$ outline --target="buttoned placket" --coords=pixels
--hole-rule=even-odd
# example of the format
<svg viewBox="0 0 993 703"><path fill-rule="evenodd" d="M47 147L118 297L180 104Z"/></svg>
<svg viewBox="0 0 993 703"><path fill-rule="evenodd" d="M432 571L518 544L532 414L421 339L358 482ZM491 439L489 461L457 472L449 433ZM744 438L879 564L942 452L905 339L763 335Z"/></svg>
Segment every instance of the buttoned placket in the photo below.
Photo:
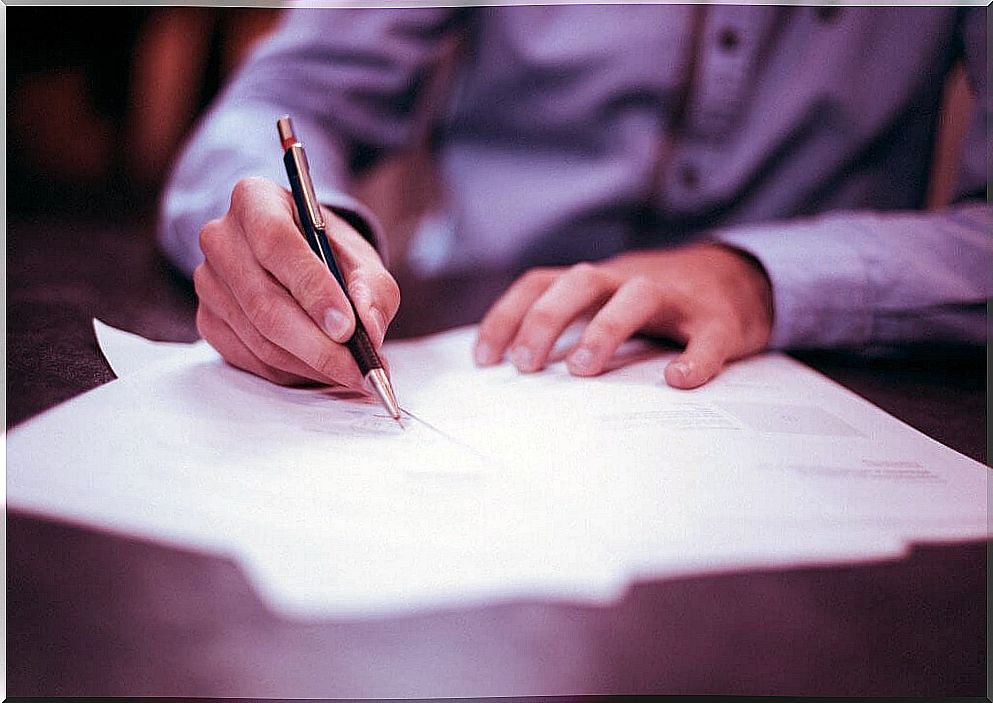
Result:
<svg viewBox="0 0 993 703"><path fill-rule="evenodd" d="M667 163L662 165L660 203L663 208L684 212L692 210L706 197L708 180L721 159L721 146L732 133L744 107L763 22L757 21L754 15L774 8L711 6L700 17L691 85L681 110L682 120L669 131L667 149Z"/></svg>

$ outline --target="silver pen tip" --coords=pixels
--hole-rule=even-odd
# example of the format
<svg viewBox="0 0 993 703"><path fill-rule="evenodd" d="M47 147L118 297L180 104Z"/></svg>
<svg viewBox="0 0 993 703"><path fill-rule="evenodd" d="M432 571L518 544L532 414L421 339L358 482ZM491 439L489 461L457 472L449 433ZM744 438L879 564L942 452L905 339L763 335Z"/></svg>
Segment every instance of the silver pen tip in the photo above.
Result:
<svg viewBox="0 0 993 703"><path fill-rule="evenodd" d="M366 378L379 397L383 405L392 417L399 422L401 414L391 383L384 369L379 368L370 370Z"/></svg>

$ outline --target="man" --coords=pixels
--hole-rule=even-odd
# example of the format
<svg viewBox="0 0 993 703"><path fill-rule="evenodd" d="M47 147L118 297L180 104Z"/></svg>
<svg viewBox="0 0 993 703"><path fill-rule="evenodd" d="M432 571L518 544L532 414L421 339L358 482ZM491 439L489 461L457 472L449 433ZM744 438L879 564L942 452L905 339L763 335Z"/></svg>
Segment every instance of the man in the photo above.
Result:
<svg viewBox="0 0 993 703"><path fill-rule="evenodd" d="M869 351L919 343L984 344L993 244L991 207L984 201L991 104L986 82L986 17L983 8L847 8L636 5L289 11L281 28L250 60L212 109L185 150L165 195L160 235L165 250L194 277L199 299L198 328L229 362L279 383L322 382L360 386L361 379L343 344L355 324L341 292L312 254L295 226L274 126L277 115L290 113L310 155L311 169L358 313L380 345L401 297L375 246L385 246L372 214L345 194L350 178L381 156L409 146L429 113L438 164L446 186L444 224L415 244L433 250L439 272L525 271L481 320L476 354L481 365L508 357L524 373L542 368L554 341L574 319L592 316L566 363L574 375L597 375L620 343L637 332L685 343L685 349L664 371L669 385L689 389L710 380L726 362L768 348L849 348ZM977 100L953 207L943 212L922 213L943 79L958 60L964 59ZM454 38L460 43L456 75L443 110L428 112L420 99L424 84Z"/></svg>

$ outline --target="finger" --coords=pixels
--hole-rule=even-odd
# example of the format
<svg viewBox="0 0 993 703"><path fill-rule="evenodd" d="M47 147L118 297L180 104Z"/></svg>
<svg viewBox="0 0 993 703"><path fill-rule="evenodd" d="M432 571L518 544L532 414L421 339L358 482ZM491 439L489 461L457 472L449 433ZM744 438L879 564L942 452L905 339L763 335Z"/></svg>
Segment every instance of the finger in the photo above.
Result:
<svg viewBox="0 0 993 703"><path fill-rule="evenodd" d="M245 239L255 260L284 287L315 324L336 342L344 342L350 338L354 330L354 319L351 308L340 286L321 259L315 255L294 219L293 203L290 194L275 184L264 179L244 179L235 186L232 195L232 212L245 235Z"/></svg>
<svg viewBox="0 0 993 703"><path fill-rule="evenodd" d="M617 284L614 279L590 264L582 263L574 266L558 277L537 299L525 313L511 345L511 360L518 369L525 372L537 371L543 367L555 342L566 328L582 313L606 299L616 288Z"/></svg>
<svg viewBox="0 0 993 703"><path fill-rule="evenodd" d="M690 334L684 351L666 366L664 373L667 383L672 387L684 389L692 389L704 384L716 376L733 353L735 346L732 332L724 325L712 324L695 333Z"/></svg>
<svg viewBox="0 0 993 703"><path fill-rule="evenodd" d="M533 269L516 280L488 311L480 323L474 354L477 365L489 365L497 363L502 359L507 347L516 334L525 313L533 303L549 286L558 273L552 269Z"/></svg>
<svg viewBox="0 0 993 703"><path fill-rule="evenodd" d="M350 296L361 321L377 349L382 345L388 326L395 316L400 304L400 293L398 285L391 275L381 267L371 271L367 266L351 270L347 278Z"/></svg>
<svg viewBox="0 0 993 703"><path fill-rule="evenodd" d="M280 369L269 366L255 356L228 325L205 306L199 306L197 313L197 326L200 333L222 356L227 362L238 368L280 385L304 385L315 382L309 378L299 376Z"/></svg>
<svg viewBox="0 0 993 703"><path fill-rule="evenodd" d="M249 247L239 241L237 227L231 227L223 232L228 237L222 242L215 242L205 250L206 261L219 280L223 281L248 320L249 326L274 345L285 350L328 378L353 387L358 374L356 366L346 348L325 334L286 289L255 260ZM247 334L251 331L238 325L233 313L229 313L228 321L236 331ZM262 353L262 349L251 346L253 341L243 336L243 340L257 353Z"/></svg>
<svg viewBox="0 0 993 703"><path fill-rule="evenodd" d="M209 263L205 262L194 271L194 284L200 300L200 307L218 318L237 335L240 342L264 365L290 374L296 377L310 379L316 382L331 384L342 382L308 365L303 361L259 333L250 322L226 285L213 271ZM224 356L226 350L218 349Z"/></svg>
<svg viewBox="0 0 993 703"><path fill-rule="evenodd" d="M401 300L400 290L393 276L387 271L377 250L347 222L330 210L324 209L325 219L328 224L329 240L349 292L361 320L378 347L382 343L386 329L397 313Z"/></svg>
<svg viewBox="0 0 993 703"><path fill-rule="evenodd" d="M584 330L579 342L566 360L567 367L571 373L581 376L590 376L600 374L619 346L644 327L648 321L659 317L661 308L671 307L672 303L662 298L663 292L642 276L627 280L595 315Z"/></svg>

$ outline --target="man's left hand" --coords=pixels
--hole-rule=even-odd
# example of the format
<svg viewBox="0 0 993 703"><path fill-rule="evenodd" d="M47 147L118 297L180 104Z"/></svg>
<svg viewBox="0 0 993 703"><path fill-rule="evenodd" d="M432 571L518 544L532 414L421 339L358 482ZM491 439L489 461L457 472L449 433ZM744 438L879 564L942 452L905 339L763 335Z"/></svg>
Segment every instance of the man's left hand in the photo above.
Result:
<svg viewBox="0 0 993 703"><path fill-rule="evenodd" d="M590 377L601 373L618 347L635 334L666 338L686 346L682 353L665 368L665 378L670 386L687 389L702 385L718 374L726 362L761 351L767 345L772 327L773 307L770 281L759 263L747 254L723 245L701 244L672 250L631 252L599 263L582 263L566 268L536 268L522 275L491 308L480 324L475 356L478 365L497 364L509 349L511 362L523 373L542 370L557 339L576 319L592 316L565 362L571 374Z"/></svg>

